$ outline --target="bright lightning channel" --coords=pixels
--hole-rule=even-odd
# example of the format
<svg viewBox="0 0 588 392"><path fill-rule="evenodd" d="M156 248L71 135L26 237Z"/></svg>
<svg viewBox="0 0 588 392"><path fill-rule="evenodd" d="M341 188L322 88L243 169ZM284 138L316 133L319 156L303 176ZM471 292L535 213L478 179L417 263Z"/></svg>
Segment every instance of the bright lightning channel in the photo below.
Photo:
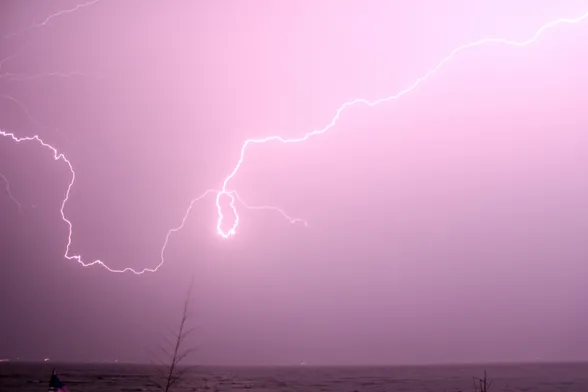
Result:
<svg viewBox="0 0 588 392"><path fill-rule="evenodd" d="M71 173L71 180L69 184L60 210L62 219L67 224L69 229L68 240L64 256L67 260L74 260L86 267L100 265L109 271L118 273L131 272L138 275L148 272L155 272L164 264L164 253L171 235L183 228L192 208L195 203L211 194L216 194L216 205L218 214L217 223L217 233L224 238L228 238L234 235L239 224L239 216L237 211L236 202L240 202L248 209L267 209L277 211L293 223L301 222L307 225L306 221L288 216L284 211L276 207L266 206L250 206L244 202L234 190L228 190L228 184L237 174L244 161L245 153L248 147L253 144L262 144L267 142L298 143L305 141L312 137L325 133L336 125L342 113L352 106L360 104L372 107L389 101L396 100L415 89L432 76L459 53L475 47L490 44L500 44L521 47L532 44L547 30L562 24L576 24L588 19L588 11L584 14L575 18L561 18L542 25L529 39L522 41L516 41L499 38L486 38L463 45L456 48L440 61L428 72L416 80L406 88L393 95L372 101L365 99L357 99L345 103L340 106L331 120L324 128L311 131L298 138L286 138L276 135L263 138L246 140L242 146L237 164L224 180L220 190L208 190L198 197L192 200L179 226L168 231L160 253L160 262L153 268L148 268L137 270L131 268L117 269L112 269L99 260L84 264L80 255L69 255L72 233L72 223L65 217L64 210L66 204L69 199L70 191L75 181L76 176L71 162L53 146L45 142L37 135L29 137L18 137L13 133L0 130L0 135L11 138L14 142L35 141L52 151L54 159L65 162ZM221 205L222 196L229 198L229 205L236 219L228 230L221 229L225 218ZM71 9L54 14L49 17L43 22L31 27L41 27L48 23L52 18L98 2L100 0L94 0Z"/></svg>

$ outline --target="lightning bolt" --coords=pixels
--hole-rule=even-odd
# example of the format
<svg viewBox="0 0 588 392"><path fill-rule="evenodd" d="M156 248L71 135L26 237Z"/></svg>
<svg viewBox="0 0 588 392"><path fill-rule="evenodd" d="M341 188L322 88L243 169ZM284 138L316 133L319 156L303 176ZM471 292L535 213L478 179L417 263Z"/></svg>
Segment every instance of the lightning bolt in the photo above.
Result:
<svg viewBox="0 0 588 392"><path fill-rule="evenodd" d="M239 223L239 219L235 204L235 196L226 190L229 183L237 174L244 161L246 151L249 146L255 144L262 144L270 142L291 143L301 143L313 137L327 132L337 124L343 112L350 107L361 104L372 107L384 103L395 100L411 92L436 73L459 53L479 46L491 44L500 44L519 47L527 46L537 41L541 34L547 30L562 24L576 24L588 18L588 11L577 18L561 18L542 25L529 39L522 41L517 41L500 38L486 38L459 46L442 59L430 70L407 87L393 95L371 101L366 99L357 99L346 102L339 107L329 123L321 129L311 131L298 138L286 138L276 135L263 138L246 140L242 146L239 158L231 173L225 179L221 189L216 198L216 204L218 212L217 229L218 234L225 238L229 238L236 233L236 229ZM228 197L230 207L236 217L231 227L227 230L222 229L224 217L220 203L220 199L224 196Z"/></svg>
<svg viewBox="0 0 588 392"><path fill-rule="evenodd" d="M7 57L0 61L0 70L2 70L3 65L8 61L18 56L17 55L16 53Z"/></svg>
<svg viewBox="0 0 588 392"><path fill-rule="evenodd" d="M34 117L32 116L30 112L25 105L23 105L20 101L13 97L9 95L4 94L0 94L0 98L3 98L7 100L11 101L18 106L25 115L30 122L36 125L41 128L59 133L67 140L67 136L59 130L50 128Z"/></svg>
<svg viewBox="0 0 588 392"><path fill-rule="evenodd" d="M62 220L68 225L68 239L64 255L64 258L77 262L85 267L100 265L110 272L119 273L131 272L137 275L141 275L147 272L156 272L165 262L164 254L168 244L170 236L184 227L188 217L195 203L209 195L219 191L211 190L206 190L203 194L196 198L192 199L187 210L178 226L169 230L166 235L163 245L160 252L160 259L158 264L153 268L145 268L141 270L136 270L132 268L117 269L109 268L103 261L98 260L88 263L83 262L81 255L70 255L70 249L72 241L73 227L71 222L65 215L64 210L69 198L71 190L75 182L76 174L70 161L53 146L45 142L37 135L29 137L18 137L13 133L0 130L0 135L7 137L18 143L22 142L33 141L38 143L52 152L54 160L64 162L69 168L71 175L71 179L66 190L65 196L61 204L60 212Z"/></svg>
<svg viewBox="0 0 588 392"><path fill-rule="evenodd" d="M5 190L7 194L10 199L17 207L20 214L22 214L22 205L13 195L11 191L9 180L7 178L3 173L0 173L0 179L2 179L5 183Z"/></svg>
<svg viewBox="0 0 588 392"><path fill-rule="evenodd" d="M329 123L323 128L311 131L298 138L285 138L277 135L256 139L247 139L242 146L238 160L233 169L224 180L220 190L210 189L191 201L188 208L181 221L180 225L169 230L165 238L160 254L160 262L156 267L137 270L131 268L117 269L109 268L106 264L99 260L84 264L80 255L69 255L71 243L72 231L72 224L65 216L64 209L75 181L76 176L71 162L53 146L45 142L37 135L30 137L18 137L13 133L0 130L0 135L11 138L14 142L35 141L51 151L55 160L62 160L68 167L71 174L71 180L68 186L60 209L62 220L68 225L69 231L68 240L64 256L67 260L74 260L86 267L100 265L109 271L118 273L131 272L138 275L148 272L155 272L164 264L164 255L170 236L183 228L194 204L200 200L212 194L216 194L215 202L218 214L217 225L217 233L224 238L228 238L234 235L239 224L239 216L235 202L240 202L245 208L260 210L276 210L292 223L301 222L307 225L306 221L296 218L292 218L279 208L268 206L251 206L244 202L236 191L228 190L229 183L237 174L244 161L245 153L250 145L273 142L288 143L300 143L326 132L335 126L346 109L356 105L374 106L391 101L396 100L414 90L438 71L459 53L475 47L490 44L500 44L521 47L532 44L547 30L563 24L576 24L588 18L588 11L584 14L575 18L561 18L542 25L529 39L522 41L515 41L502 38L486 38L463 45L456 48L438 62L433 68L404 89L392 95L372 101L365 99L356 99L342 104L337 110ZM236 218L228 230L221 229L225 218L220 202L222 197L228 197L229 205ZM95 0L52 15L42 22L32 26L37 27L45 26L52 18L96 3L100 0Z"/></svg>
<svg viewBox="0 0 588 392"><path fill-rule="evenodd" d="M37 79L49 77L58 78L86 77L92 77L96 78L105 79L105 78L99 75L93 75L85 73L79 72L72 72L67 73L59 72L45 72L34 74L20 74L9 72L3 73L5 74L0 74L0 78L3 78L9 81L31 81Z"/></svg>
<svg viewBox="0 0 588 392"><path fill-rule="evenodd" d="M50 15L40 22L35 23L24 29L17 32L14 32L4 36L5 39L13 37L34 29L41 28L47 25L50 21L63 15L69 14L75 12L79 10L93 5L101 1L102 0L92 0L85 3L78 4L71 8L59 11Z"/></svg>
<svg viewBox="0 0 588 392"><path fill-rule="evenodd" d="M253 206L246 203L240 196L236 191L231 191L230 194L246 208L252 210L268 210L277 212L281 215L291 223L301 223L308 227L308 223L305 219L297 218L292 217L283 210L277 207L273 206L264 205L258 206ZM217 196L220 192L219 190Z"/></svg>

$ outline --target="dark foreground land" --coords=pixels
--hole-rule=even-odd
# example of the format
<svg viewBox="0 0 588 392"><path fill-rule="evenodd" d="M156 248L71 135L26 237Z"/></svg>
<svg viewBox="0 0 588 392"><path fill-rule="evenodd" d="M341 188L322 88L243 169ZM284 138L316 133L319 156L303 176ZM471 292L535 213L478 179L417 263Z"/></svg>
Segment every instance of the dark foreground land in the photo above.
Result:
<svg viewBox="0 0 588 392"><path fill-rule="evenodd" d="M174 391L247 391L251 392L288 391L317 392L321 391L344 392L392 392L396 391L413 392L437 391L442 392L473 391L473 377L482 376L485 369L492 383L490 392L510 391L549 392L561 391L568 392L588 392L588 364L549 364L429 366L381 367L312 367L308 366L265 368L196 368ZM54 364L0 363L0 392L47 391L49 376L53 367L57 367L60 377L67 385L70 392L116 391L150 391L150 379L157 374L155 367L145 365L109 364Z"/></svg>

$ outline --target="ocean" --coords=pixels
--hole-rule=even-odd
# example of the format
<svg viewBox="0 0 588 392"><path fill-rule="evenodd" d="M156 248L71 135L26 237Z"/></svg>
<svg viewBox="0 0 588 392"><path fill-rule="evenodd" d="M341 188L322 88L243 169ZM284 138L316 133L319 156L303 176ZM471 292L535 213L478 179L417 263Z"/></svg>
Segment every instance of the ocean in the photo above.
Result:
<svg viewBox="0 0 588 392"><path fill-rule="evenodd" d="M588 392L588 364L520 364L498 365L408 366L384 367L312 367L308 366L288 367L233 368L225 367L210 368L194 367L173 391L239 391L258 392L280 391L384 392L441 392L474 391L474 377L483 377L485 369L491 384L489 391L527 392ZM13 363L0 363L0 392L25 392L47 391L51 372L54 366L60 378L67 386L70 392L91 392L95 391L116 392L137 392L158 390L151 387L158 374L156 367L145 365L111 364L45 364Z"/></svg>

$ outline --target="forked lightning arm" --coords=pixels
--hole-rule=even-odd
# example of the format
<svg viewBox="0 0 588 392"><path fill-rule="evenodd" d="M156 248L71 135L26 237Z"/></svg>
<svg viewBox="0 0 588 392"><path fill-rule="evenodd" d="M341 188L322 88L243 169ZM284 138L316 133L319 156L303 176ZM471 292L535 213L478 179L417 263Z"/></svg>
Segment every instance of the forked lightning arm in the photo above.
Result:
<svg viewBox="0 0 588 392"><path fill-rule="evenodd" d="M536 41L547 30L562 24L576 24L588 19L588 12L576 18L561 18L542 25L528 40L516 41L499 38L488 38L472 42L458 47L440 61L428 72L404 89L393 95L376 100L357 99L347 102L340 106L331 120L324 128L311 131L298 138L287 139L277 135L258 139L249 139L245 141L241 149L239 158L234 168L224 180L220 190L208 190L198 197L192 200L178 227L169 230L165 238L160 255L160 262L153 268L137 270L131 268L117 269L110 268L100 260L84 263L80 255L69 255L72 233L72 223L65 217L64 210L76 177L72 164L68 159L55 148L42 140L39 136L25 137L18 137L13 133L0 130L0 135L11 138L14 142L34 141L51 151L55 160L60 160L66 163L72 176L63 201L61 205L61 216L69 228L68 241L64 257L70 260L74 260L86 267L98 264L112 272L131 272L138 275L148 272L155 272L164 264L164 254L171 234L182 229L194 204L199 200L211 194L216 194L216 205L218 216L216 230L221 237L228 238L235 234L239 223L239 216L236 205L237 200L247 208L254 209L269 209L277 211L293 223L300 221L306 225L306 221L290 217L283 211L277 207L263 206L250 206L243 202L236 192L228 189L228 184L237 174L244 161L246 149L253 144L261 144L269 142L298 143L305 141L312 137L325 133L336 125L342 114L347 108L360 104L372 106L395 100L414 90L421 84L433 75L459 53L472 48L488 44L501 44L520 47L529 45ZM225 219L220 201L223 196L227 198L235 219L228 230L223 230L223 223ZM43 22L31 27L41 27L55 17L95 3L100 0L95 0L72 9L52 15Z"/></svg>
<svg viewBox="0 0 588 392"><path fill-rule="evenodd" d="M5 183L5 189L6 193L11 201L17 206L19 213L23 214L22 213L22 204L16 199L12 193L10 186L9 180L7 178L4 174L0 173L0 179L2 179Z"/></svg>
<svg viewBox="0 0 588 392"><path fill-rule="evenodd" d="M46 17L42 22L35 23L20 31L9 34L3 38L10 38L21 34L27 31L46 26L50 21L58 17L75 12L81 9L86 7L91 6L97 3L102 0L93 0L77 5L71 8L59 11Z"/></svg>

